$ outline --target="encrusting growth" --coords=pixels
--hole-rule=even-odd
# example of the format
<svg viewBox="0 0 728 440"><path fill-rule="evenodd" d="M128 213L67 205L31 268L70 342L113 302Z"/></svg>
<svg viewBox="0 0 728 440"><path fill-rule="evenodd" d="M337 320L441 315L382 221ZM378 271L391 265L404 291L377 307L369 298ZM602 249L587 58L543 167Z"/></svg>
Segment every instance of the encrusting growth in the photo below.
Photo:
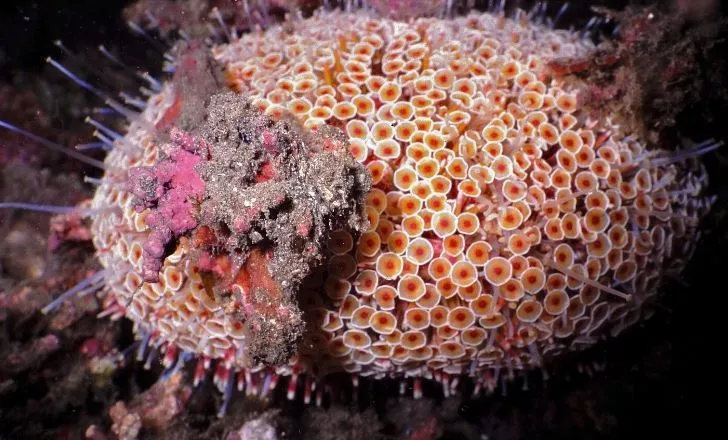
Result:
<svg viewBox="0 0 728 440"><path fill-rule="evenodd" d="M143 330L176 341L184 351L198 351L211 358L227 357L235 367L250 366L260 362L266 365L283 365L294 353L305 326L295 297L303 281L322 260L326 241L334 229L355 232L364 227L363 206L370 185L365 170L348 155L344 134L325 126L314 132L302 129L295 119L273 120L230 91L210 97L204 122L189 133L172 126L167 144L149 140L145 165L128 167L127 186L133 197L124 199L123 220L108 231L108 219L94 223L94 231L110 241L111 264L117 277L123 277L123 289L116 291L115 306L127 308ZM118 197L120 191L114 186L98 192L97 196Z"/></svg>

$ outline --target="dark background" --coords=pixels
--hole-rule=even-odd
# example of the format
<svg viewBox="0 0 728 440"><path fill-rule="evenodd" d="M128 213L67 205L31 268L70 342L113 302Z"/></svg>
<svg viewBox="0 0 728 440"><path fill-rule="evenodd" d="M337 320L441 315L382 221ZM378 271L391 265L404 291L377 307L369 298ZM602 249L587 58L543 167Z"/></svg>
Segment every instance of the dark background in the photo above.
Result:
<svg viewBox="0 0 728 440"><path fill-rule="evenodd" d="M120 13L122 8L132 2L128 0L46 0L36 1L9 0L0 2L0 68L0 73L7 76L14 68L37 72L44 68L44 58L58 52L52 42L59 39L72 47L83 46L94 47L101 43L111 47L122 47L129 51L138 49L138 43L126 27Z"/></svg>

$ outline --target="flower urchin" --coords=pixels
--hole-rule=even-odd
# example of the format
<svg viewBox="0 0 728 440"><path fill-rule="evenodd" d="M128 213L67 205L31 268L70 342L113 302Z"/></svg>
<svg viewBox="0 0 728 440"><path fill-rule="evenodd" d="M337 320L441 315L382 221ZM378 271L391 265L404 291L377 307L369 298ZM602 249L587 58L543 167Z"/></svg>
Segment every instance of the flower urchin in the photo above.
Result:
<svg viewBox="0 0 728 440"><path fill-rule="evenodd" d="M207 116L190 123L184 108L192 93L179 82L165 83L105 160L107 173L90 206L98 210L92 228L107 288L106 313L134 320L143 354L149 344L163 348L165 366L179 365L193 355L199 358L195 374L197 382L216 359L215 381L229 395L232 384L269 391L281 375L290 376L289 398L294 397L299 375L307 373L306 400L327 374L342 371L358 376L415 377L415 396L421 393L420 377L442 380L445 393L456 387L460 375L470 376L478 388L494 386L501 371L529 370L565 353L594 345L605 332L614 335L641 319L643 303L653 300L664 278L683 269L698 235L697 224L710 205L702 195L708 177L692 157L713 146L702 145L680 154L647 148L640 136L626 131L620 115L589 112L580 92L588 85L579 80L565 81L548 64L555 59L586 56L596 48L577 34L536 25L521 15L514 21L501 15L475 14L451 19L423 18L402 22L362 14L319 11L311 18L252 33L212 49L211 56L222 66L227 87L240 95L206 91ZM363 207L351 195L367 185L355 170L365 166L372 184ZM335 170L314 164L319 154L337 156ZM346 183L330 196L322 182ZM364 209L365 225L357 219L357 207ZM349 139L338 138L332 127L345 132ZM319 192L305 199L311 187ZM178 70L186 69L181 55ZM337 208L322 216L319 210Z"/></svg>

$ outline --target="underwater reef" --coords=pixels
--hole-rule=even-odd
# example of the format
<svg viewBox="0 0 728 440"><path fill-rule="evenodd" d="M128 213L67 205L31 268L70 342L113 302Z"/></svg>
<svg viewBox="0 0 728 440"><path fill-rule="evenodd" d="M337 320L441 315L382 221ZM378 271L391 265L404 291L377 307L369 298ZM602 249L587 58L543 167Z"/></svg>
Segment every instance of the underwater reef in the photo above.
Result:
<svg viewBox="0 0 728 440"><path fill-rule="evenodd" d="M0 437L5 438L409 438L613 438L672 431L693 420L678 416L692 403L698 347L689 328L696 328L695 295L717 283L726 232L722 113L725 109L725 62L719 55L726 31L719 6L706 2L587 9L543 2L525 5L502 2L349 2L205 2L139 1L119 12L116 24L98 25L99 34L118 33L118 42L54 42L44 71L31 72L20 57L0 57L7 73L0 88L0 232L0 354Z"/></svg>

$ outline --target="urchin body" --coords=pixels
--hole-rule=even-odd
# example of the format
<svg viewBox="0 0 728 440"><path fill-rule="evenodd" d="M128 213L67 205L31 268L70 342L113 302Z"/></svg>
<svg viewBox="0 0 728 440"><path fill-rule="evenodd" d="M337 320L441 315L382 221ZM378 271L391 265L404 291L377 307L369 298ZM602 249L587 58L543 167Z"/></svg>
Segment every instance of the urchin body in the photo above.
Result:
<svg viewBox="0 0 728 440"><path fill-rule="evenodd" d="M107 309L134 320L143 339L164 345L172 361L181 351L200 356L200 366L219 358L217 375L225 382L236 375L247 383L252 372L324 375L338 371L373 377L435 377L465 375L489 386L500 369L525 370L541 366L546 359L593 345L605 333L617 334L642 318L642 306L655 297L665 276L683 268L695 242L697 222L709 206L701 196L707 178L699 164L674 161L616 124L623 115L590 115L581 99L582 82L559 79L547 65L553 59L587 56L594 47L574 34L487 14L445 20L424 18L405 23L350 13L319 13L309 19L255 33L212 49L212 55L223 66L228 87L240 95L224 94L208 113L228 120L223 126L254 130L260 148L246 151L241 131L232 150L211 126L175 140L172 150L186 152L175 164L190 163L186 154L201 157L191 168L204 184L179 201L190 204L192 221L157 233L147 221L161 199L148 188L151 205L111 184L100 186L93 206L117 208L93 221L94 240L102 264L111 270ZM290 114L308 131L342 130L350 158L366 168L372 185L365 203L366 227L342 199L338 218L354 218L337 225L316 216L338 196L324 192L286 211L287 220L273 219L267 214L284 201L275 195L288 191L292 200L305 200L304 188L322 188L314 179L328 171L312 161L313 171L266 190L278 142L257 127L251 112L236 116L227 111L246 101L272 122ZM170 161L150 128L164 121L181 95L168 83L129 130L125 142L136 149L109 153L107 181L128 182L127 173L141 166L157 167ZM297 346L265 354L261 333L297 342ZM263 238L295 252L263 253L255 247ZM290 151L282 163L288 176L302 168ZM320 245L309 260L294 238ZM295 331L278 333L281 324L295 322ZM200 145L208 146L214 160L202 156ZM368 185L354 178L346 188Z"/></svg>

